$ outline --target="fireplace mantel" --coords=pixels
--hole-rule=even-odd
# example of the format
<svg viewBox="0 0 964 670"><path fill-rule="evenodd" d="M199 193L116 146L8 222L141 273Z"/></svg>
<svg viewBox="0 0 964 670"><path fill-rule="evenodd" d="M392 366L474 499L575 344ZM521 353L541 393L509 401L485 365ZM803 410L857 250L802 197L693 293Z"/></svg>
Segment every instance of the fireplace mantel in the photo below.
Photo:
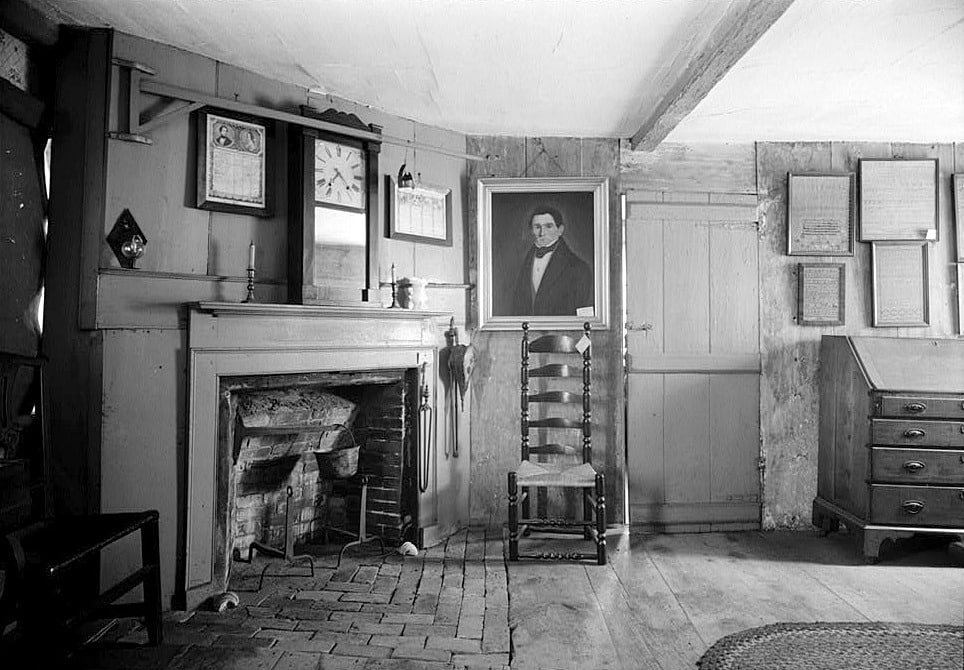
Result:
<svg viewBox="0 0 964 670"><path fill-rule="evenodd" d="M263 303L240 303L203 301L191 304L197 311L209 313L218 316L260 316L317 318L392 319L401 319L420 320L436 318L449 318L452 314L445 312L423 311L366 306L302 305Z"/></svg>
<svg viewBox="0 0 964 670"><path fill-rule="evenodd" d="M177 587L189 608L227 587L228 559L223 539L216 536L218 463L224 455L218 453L219 416L218 407L219 382L222 377L312 372L423 368L430 387L430 402L435 405L439 346L444 344L444 329L448 327L449 313L384 308L211 302L188 303L187 446L184 577ZM432 510L436 506L423 498L421 509ZM432 488L424 496L434 497L436 493ZM426 518L421 525L430 525L432 520Z"/></svg>

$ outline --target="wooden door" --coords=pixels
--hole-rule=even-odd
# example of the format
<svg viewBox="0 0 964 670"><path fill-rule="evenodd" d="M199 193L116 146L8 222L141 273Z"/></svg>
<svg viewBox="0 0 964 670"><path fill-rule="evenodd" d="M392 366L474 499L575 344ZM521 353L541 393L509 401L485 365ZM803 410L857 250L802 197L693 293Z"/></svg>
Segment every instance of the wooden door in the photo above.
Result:
<svg viewBox="0 0 964 670"><path fill-rule="evenodd" d="M632 191L627 194L626 248L627 358L627 463L629 478L631 524L672 531L698 531L758 527L760 516L760 486L757 466L760 446L759 392L760 388L758 258L756 195L739 194L669 193Z"/></svg>

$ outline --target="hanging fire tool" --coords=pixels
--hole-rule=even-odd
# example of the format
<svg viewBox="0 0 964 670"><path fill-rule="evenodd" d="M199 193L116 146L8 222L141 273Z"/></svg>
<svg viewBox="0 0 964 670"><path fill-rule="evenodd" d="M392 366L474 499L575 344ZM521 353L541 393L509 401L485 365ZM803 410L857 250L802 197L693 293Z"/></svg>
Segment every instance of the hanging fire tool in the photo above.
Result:
<svg viewBox="0 0 964 670"><path fill-rule="evenodd" d="M419 492L424 493L428 490L431 464L434 421L433 420L433 409L430 403L430 395L429 386L425 377L426 365L424 361L419 368L419 393L418 422L417 426L420 464L418 472Z"/></svg>
<svg viewBox="0 0 964 670"><path fill-rule="evenodd" d="M446 437L444 453L447 459L451 452L451 456L458 459L460 442L459 435L459 413L464 407L464 398L467 387L467 381L470 376L474 362L474 349L469 345L458 344L459 336L453 317L445 334L447 347L440 353L443 382L445 389L448 411Z"/></svg>

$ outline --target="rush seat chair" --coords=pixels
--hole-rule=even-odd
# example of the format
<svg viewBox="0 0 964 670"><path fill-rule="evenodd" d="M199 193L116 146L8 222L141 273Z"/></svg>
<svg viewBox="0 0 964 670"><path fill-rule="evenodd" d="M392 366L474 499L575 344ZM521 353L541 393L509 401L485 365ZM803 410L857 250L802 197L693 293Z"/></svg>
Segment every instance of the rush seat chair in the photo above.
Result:
<svg viewBox="0 0 964 670"><path fill-rule="evenodd" d="M591 559L604 566L607 562L604 475L592 466L591 355L590 323L583 324L583 333L574 336L559 334L543 335L530 342L528 322L522 324L521 361L521 460L517 469L508 473L509 561L516 561L522 558L573 560ZM538 489L576 489L582 497L582 518L534 518L530 513L532 496ZM549 538L541 533L579 535L595 544L595 552L551 551L520 553L520 542L525 538ZM543 440L543 435L575 435L577 444ZM538 429L538 443L533 444L529 433ZM577 386L581 377L581 394Z"/></svg>

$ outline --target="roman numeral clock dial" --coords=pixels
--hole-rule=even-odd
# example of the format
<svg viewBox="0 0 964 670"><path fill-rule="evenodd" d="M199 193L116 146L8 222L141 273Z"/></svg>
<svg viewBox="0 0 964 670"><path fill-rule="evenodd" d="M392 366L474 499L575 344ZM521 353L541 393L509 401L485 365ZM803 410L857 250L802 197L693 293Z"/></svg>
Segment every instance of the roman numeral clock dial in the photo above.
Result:
<svg viewBox="0 0 964 670"><path fill-rule="evenodd" d="M315 202L329 204L364 211L366 202L365 194L366 190L365 179L366 171L365 156L359 147L319 139L315 139Z"/></svg>

